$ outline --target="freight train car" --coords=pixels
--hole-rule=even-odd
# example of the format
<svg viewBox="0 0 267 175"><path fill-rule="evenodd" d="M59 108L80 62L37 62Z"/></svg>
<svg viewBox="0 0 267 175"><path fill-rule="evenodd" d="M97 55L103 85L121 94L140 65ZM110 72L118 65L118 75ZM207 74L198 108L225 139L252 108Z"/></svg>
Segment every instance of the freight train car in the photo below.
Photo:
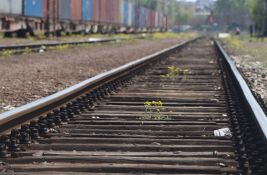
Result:
<svg viewBox="0 0 267 175"><path fill-rule="evenodd" d="M167 22L167 17L161 13L141 6L134 0L0 0L0 32L5 33L5 36L11 36L15 34L20 37L24 37L28 34L34 35L37 32L46 32L46 34L52 33L59 36L62 32L69 33L97 33L132 32L161 31L166 30Z"/></svg>
<svg viewBox="0 0 267 175"><path fill-rule="evenodd" d="M15 31L19 31L23 26L24 23L20 17L24 14L22 14L23 10L23 1L21 0L1 0L0 3L0 19L1 17L0 23L0 27L1 25L0 31L5 33L7 35L5 36L11 35L11 33Z"/></svg>

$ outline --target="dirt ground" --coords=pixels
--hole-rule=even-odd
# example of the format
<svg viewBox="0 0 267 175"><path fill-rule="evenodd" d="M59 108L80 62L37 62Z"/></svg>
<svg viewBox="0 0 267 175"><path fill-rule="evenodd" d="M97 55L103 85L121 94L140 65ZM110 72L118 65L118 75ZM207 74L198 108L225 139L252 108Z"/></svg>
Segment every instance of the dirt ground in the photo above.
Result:
<svg viewBox="0 0 267 175"><path fill-rule="evenodd" d="M0 57L0 112L10 110L13 108L49 95L93 76L124 64L136 59L147 55L181 42L181 40L173 39L163 39L161 40L143 40L125 41L118 43L111 43L91 45L81 47L71 48L63 50L56 50L43 53L32 53L25 55L15 55L8 57Z"/></svg>

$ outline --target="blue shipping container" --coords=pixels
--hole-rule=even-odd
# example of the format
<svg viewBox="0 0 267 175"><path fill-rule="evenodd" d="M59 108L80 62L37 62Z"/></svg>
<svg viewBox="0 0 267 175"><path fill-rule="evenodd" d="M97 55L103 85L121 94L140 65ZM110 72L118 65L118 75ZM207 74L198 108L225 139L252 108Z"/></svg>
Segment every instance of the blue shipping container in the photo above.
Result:
<svg viewBox="0 0 267 175"><path fill-rule="evenodd" d="M123 16L123 20L124 18L123 22L126 26L128 24L128 20L129 16L128 17L129 13L129 4L128 0L124 0L123 7L124 8L123 11L124 11Z"/></svg>
<svg viewBox="0 0 267 175"><path fill-rule="evenodd" d="M135 22L136 16L135 17L136 13L136 4L135 0L133 0L132 3L132 26L135 26Z"/></svg>
<svg viewBox="0 0 267 175"><path fill-rule="evenodd" d="M145 26L148 27L149 25L149 9L146 8L145 11Z"/></svg>
<svg viewBox="0 0 267 175"><path fill-rule="evenodd" d="M59 3L60 1L59 6L59 15L60 19L71 19L71 0L60 0Z"/></svg>
<svg viewBox="0 0 267 175"><path fill-rule="evenodd" d="M142 13L143 13L142 7L139 7L139 28L142 28L142 21L143 17Z"/></svg>
<svg viewBox="0 0 267 175"><path fill-rule="evenodd" d="M82 0L82 19L86 21L88 21L92 20L92 0Z"/></svg>
<svg viewBox="0 0 267 175"><path fill-rule="evenodd" d="M43 15L43 0L24 0L24 14L25 16L38 17L42 17Z"/></svg>

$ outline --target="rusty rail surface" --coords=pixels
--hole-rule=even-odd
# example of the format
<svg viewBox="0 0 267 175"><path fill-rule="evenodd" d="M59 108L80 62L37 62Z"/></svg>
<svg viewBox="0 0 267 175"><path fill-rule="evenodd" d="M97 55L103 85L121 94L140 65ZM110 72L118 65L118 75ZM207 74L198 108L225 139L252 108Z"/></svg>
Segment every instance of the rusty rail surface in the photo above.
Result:
<svg viewBox="0 0 267 175"><path fill-rule="evenodd" d="M128 174L147 174L151 175L164 174L266 174L266 138L264 134L265 128L260 126L264 116L256 116L251 105L245 97L247 94L243 87L236 84L240 82L235 73L234 65L229 66L229 59L218 43L214 43L207 39L198 39L178 45L133 62L88 80L59 93L13 111L3 114L1 122L2 135L0 141L1 172L8 174L90 174L102 175L107 174L121 175Z"/></svg>

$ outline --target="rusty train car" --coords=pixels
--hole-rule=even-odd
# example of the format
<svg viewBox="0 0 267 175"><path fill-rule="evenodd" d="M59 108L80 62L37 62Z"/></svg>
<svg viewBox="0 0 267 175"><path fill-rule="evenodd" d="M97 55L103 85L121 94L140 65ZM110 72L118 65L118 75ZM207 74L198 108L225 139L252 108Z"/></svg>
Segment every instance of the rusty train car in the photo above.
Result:
<svg viewBox="0 0 267 175"><path fill-rule="evenodd" d="M25 37L28 33L33 35L37 32L48 32L60 34L61 32L70 33L99 33L122 32L136 32L159 31L163 31L167 30L168 17L162 13L147 8L140 5L138 0L0 0L0 32L5 34L7 37L15 34L19 37Z"/></svg>

